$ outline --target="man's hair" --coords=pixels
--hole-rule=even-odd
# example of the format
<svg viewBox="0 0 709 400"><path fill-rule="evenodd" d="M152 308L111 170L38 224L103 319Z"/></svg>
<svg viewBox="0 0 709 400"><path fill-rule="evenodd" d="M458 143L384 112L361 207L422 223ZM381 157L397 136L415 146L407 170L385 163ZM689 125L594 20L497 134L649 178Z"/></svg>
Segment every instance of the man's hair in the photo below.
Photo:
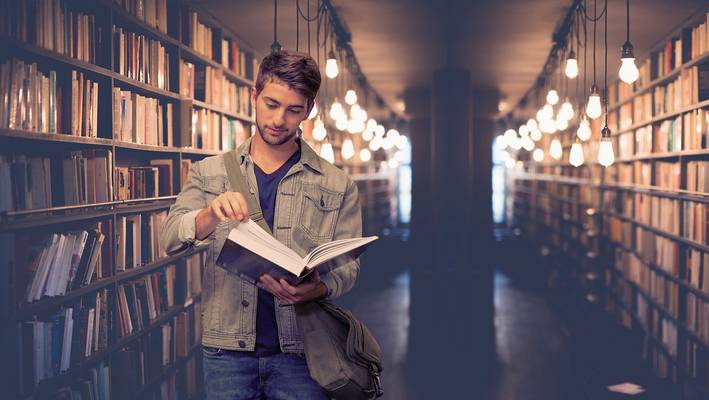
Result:
<svg viewBox="0 0 709 400"><path fill-rule="evenodd" d="M313 58L306 54L298 52L286 51L279 51L270 54L263 59L260 65L257 78L255 85L257 95L260 94L267 82L281 82L287 85L289 89L295 90L306 97L308 108L312 105L319 89L321 82L321 75L317 64Z"/></svg>

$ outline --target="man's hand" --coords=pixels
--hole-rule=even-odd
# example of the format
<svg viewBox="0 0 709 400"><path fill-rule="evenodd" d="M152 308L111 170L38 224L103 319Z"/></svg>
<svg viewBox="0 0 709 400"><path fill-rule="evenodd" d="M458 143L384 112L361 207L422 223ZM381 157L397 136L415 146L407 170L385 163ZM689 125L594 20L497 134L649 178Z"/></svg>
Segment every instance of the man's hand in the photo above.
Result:
<svg viewBox="0 0 709 400"><path fill-rule="evenodd" d="M324 298L327 294L327 288L323 282L321 282L318 272L314 270L310 279L297 286L293 286L284 280L277 281L268 274L261 276L260 281L267 290L279 299L280 303L289 305Z"/></svg>
<svg viewBox="0 0 709 400"><path fill-rule="evenodd" d="M196 238L202 240L212 233L218 224L228 219L237 220L243 222L248 221L248 210L246 200L242 194L237 192L225 192L216 197L210 204L197 215L196 220Z"/></svg>

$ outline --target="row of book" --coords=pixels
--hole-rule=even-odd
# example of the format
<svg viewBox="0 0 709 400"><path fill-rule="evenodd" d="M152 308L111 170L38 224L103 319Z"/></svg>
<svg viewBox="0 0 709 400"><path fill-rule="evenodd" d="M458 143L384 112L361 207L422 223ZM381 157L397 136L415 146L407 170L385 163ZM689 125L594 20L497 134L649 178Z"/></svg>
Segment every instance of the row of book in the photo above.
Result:
<svg viewBox="0 0 709 400"><path fill-rule="evenodd" d="M118 5L126 11L145 23L161 32L166 34L168 31L168 13L167 0L113 0L114 3Z"/></svg>
<svg viewBox="0 0 709 400"><path fill-rule="evenodd" d="M13 58L0 65L0 116L0 127L5 128L27 130L50 133L61 132L61 88L57 82L57 74L53 70L46 74L39 71L36 63L27 64L20 60Z"/></svg>
<svg viewBox="0 0 709 400"><path fill-rule="evenodd" d="M61 387L52 393L51 398L59 400L109 400L111 391L110 378L111 370L109 365L102 360L97 366L88 370L84 377L78 379L78 381L69 385Z"/></svg>
<svg viewBox="0 0 709 400"><path fill-rule="evenodd" d="M106 275L110 275L110 265L112 260L101 258L109 255L109 244L104 245L106 238L101 228L106 232L107 224L95 229L63 233L53 233L40 244L40 248L31 264L27 266L33 274L33 278L26 290L25 301L30 302L39 300L44 297L61 296L72 290L88 285L95 279L101 279Z"/></svg>
<svg viewBox="0 0 709 400"><path fill-rule="evenodd" d="M137 280L119 285L117 289L117 320L118 336L123 337L145 329L162 314L175 305L175 283L176 271L174 265L168 265L158 271L144 276Z"/></svg>
<svg viewBox="0 0 709 400"><path fill-rule="evenodd" d="M605 234L609 237L611 241L617 243L626 249L634 249L636 254L639 259L646 263L650 263L657 266L675 276L679 276L679 246L677 242L671 239L658 235L653 232L641 227L634 227L630 221L626 221L616 217L607 217L604 221L603 229Z"/></svg>
<svg viewBox="0 0 709 400"><path fill-rule="evenodd" d="M247 78L247 74L246 67L248 58L247 53L240 48L236 40L228 38L223 38L221 41L221 63L223 67L230 70L239 76Z"/></svg>
<svg viewBox="0 0 709 400"><path fill-rule="evenodd" d="M161 244L161 233L162 225L167 216L167 211L142 214L122 215L117 217L116 224L115 246L116 250L116 271L121 272L130 269L136 268L157 261L166 256Z"/></svg>
<svg viewBox="0 0 709 400"><path fill-rule="evenodd" d="M708 215L709 209L705 203L691 202L684 202L683 206L684 218L683 235L685 238L702 245L709 245L709 234Z"/></svg>
<svg viewBox="0 0 709 400"><path fill-rule="evenodd" d="M250 101L250 87L237 84L228 80L221 70L210 66L200 66L184 60L180 63L181 84L180 95L202 101L220 108L232 113L246 116L250 116L252 113Z"/></svg>
<svg viewBox="0 0 709 400"><path fill-rule="evenodd" d="M136 389L145 385L160 375L166 366L174 363L180 359L185 359L190 356L189 352L193 345L199 340L201 332L200 319L201 308L199 302L179 313L158 329L154 330L117 352L114 358L113 386L117 389L116 398L129 398L136 395ZM187 360L185 371L186 383L189 387L189 376L196 373L194 364L190 365L194 357ZM174 384L168 382L168 386L160 389L162 399L170 392L176 392Z"/></svg>
<svg viewBox="0 0 709 400"><path fill-rule="evenodd" d="M20 369L22 392L26 393L31 391L42 380L56 376L74 366L81 360L107 348L111 325L109 311L110 299L112 295L109 289L104 289L86 296L74 305L59 310L46 320L37 320L23 322L18 325L19 332L20 348L22 355Z"/></svg>
<svg viewBox="0 0 709 400"><path fill-rule="evenodd" d="M15 7L28 7L25 16L30 16L29 20L14 22L18 24L34 23L33 27L28 29L29 37L19 39L35 44L39 47L85 62L96 64L100 58L97 54L104 45L101 41L101 27L97 24L95 16L86 14L80 11L70 9L70 2L66 0L38 0L34 1L23 1Z"/></svg>
<svg viewBox="0 0 709 400"><path fill-rule="evenodd" d="M142 96L134 92L113 88L113 138L126 142L159 146L173 147L174 108L171 102L162 103L158 99Z"/></svg>
<svg viewBox="0 0 709 400"><path fill-rule="evenodd" d="M190 48L211 60L213 60L213 42L214 33L212 29L206 25L202 24L199 20L196 12L192 11L188 13L187 35L188 33L187 43Z"/></svg>
<svg viewBox="0 0 709 400"><path fill-rule="evenodd" d="M24 155L0 156L0 187L4 189L0 199L0 211L4 211L47 208L59 205L76 205L106 202L113 200L113 189L112 180L108 179L112 164L112 151L97 149L71 152L68 157L61 160L45 157L29 157Z"/></svg>
<svg viewBox="0 0 709 400"><path fill-rule="evenodd" d="M120 74L143 83L165 90L170 90L170 54L160 41L151 39L141 34L123 30L123 28L113 25L114 53L114 70Z"/></svg>
<svg viewBox="0 0 709 400"><path fill-rule="evenodd" d="M617 143L618 147L618 153L621 158L630 158L636 155L646 155L652 153L657 153L703 149L709 147L709 109L696 109L676 117L665 119L656 123L647 125L634 130L635 142L635 148L633 148L632 133L619 135Z"/></svg>
<svg viewBox="0 0 709 400"><path fill-rule="evenodd" d="M191 115L191 147L195 148L213 150L219 150L221 143L220 127L221 119L221 115L210 110L194 107L192 108Z"/></svg>
<svg viewBox="0 0 709 400"><path fill-rule="evenodd" d="M157 160L151 160L150 166L143 166L115 167L115 174L116 200L123 201L121 200L143 199L167 196L173 195L172 174L172 160Z"/></svg>
<svg viewBox="0 0 709 400"><path fill-rule="evenodd" d="M686 341L684 347L685 353L684 362L685 360L684 366L689 377L693 378L705 391L709 391L709 350L706 345L690 339Z"/></svg>
<svg viewBox="0 0 709 400"><path fill-rule="evenodd" d="M83 73L78 73L72 70L71 81L71 134L75 136L98 137L98 114L99 86L96 81L92 81L86 78Z"/></svg>

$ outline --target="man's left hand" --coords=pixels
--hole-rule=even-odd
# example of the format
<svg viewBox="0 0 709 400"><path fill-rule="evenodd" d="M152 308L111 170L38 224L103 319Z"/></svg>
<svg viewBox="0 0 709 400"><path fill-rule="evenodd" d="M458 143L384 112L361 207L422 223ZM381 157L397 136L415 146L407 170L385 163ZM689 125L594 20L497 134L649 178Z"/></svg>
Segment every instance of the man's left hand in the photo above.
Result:
<svg viewBox="0 0 709 400"><path fill-rule="evenodd" d="M280 303L288 305L305 302L318 299L323 298L327 295L327 288L321 280L317 271L313 271L310 279L302 283L297 286L293 286L283 279L276 280L267 274L261 276L260 280L266 290L267 290L279 299Z"/></svg>

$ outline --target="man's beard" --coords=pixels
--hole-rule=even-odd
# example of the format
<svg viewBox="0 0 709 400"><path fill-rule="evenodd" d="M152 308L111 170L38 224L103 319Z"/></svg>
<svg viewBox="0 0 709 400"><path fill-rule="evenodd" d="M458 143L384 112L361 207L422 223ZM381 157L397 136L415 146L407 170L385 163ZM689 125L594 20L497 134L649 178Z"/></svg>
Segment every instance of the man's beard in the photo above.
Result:
<svg viewBox="0 0 709 400"><path fill-rule="evenodd" d="M256 124L259 134L263 141L271 145L276 145L274 146L282 145L292 139L297 133L297 129L288 133L284 135L280 135L279 137L275 138L267 135L259 124Z"/></svg>

